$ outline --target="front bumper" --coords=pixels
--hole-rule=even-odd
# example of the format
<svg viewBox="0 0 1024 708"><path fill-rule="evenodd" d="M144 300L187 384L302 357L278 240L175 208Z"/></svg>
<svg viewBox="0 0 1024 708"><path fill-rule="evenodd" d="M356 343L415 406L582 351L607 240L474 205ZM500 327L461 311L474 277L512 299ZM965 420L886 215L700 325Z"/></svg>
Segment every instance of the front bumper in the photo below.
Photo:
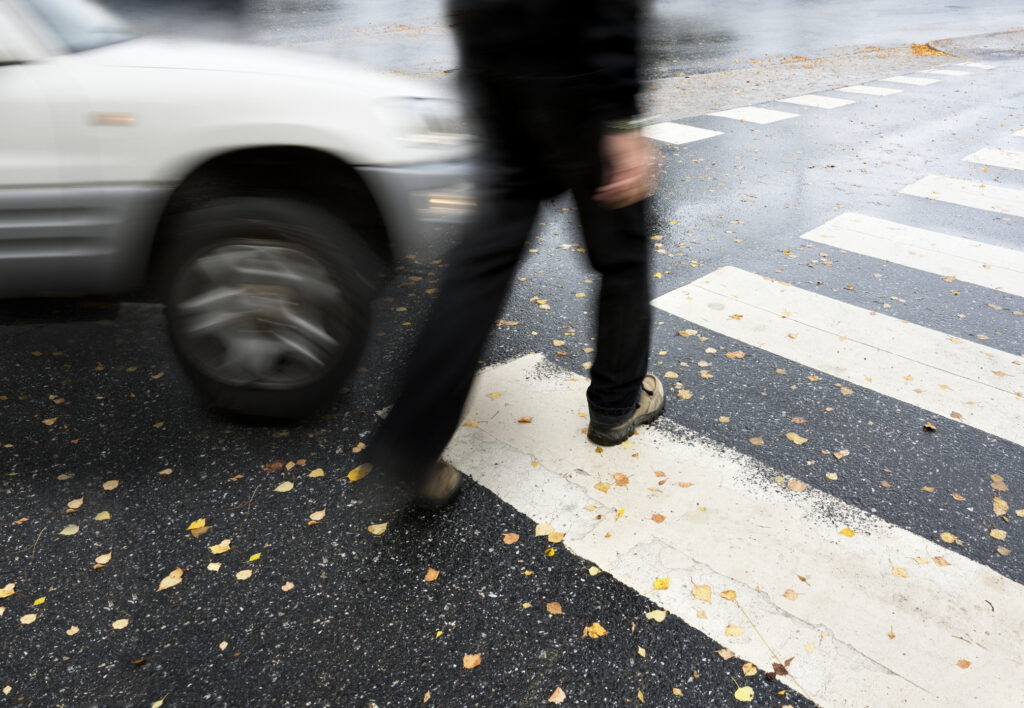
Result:
<svg viewBox="0 0 1024 708"><path fill-rule="evenodd" d="M376 200L389 236L393 254L404 254L431 242L437 234L444 232L443 226L464 223L476 208L473 185L477 172L476 162L467 159L453 162L422 163L393 166L365 166L356 168Z"/></svg>

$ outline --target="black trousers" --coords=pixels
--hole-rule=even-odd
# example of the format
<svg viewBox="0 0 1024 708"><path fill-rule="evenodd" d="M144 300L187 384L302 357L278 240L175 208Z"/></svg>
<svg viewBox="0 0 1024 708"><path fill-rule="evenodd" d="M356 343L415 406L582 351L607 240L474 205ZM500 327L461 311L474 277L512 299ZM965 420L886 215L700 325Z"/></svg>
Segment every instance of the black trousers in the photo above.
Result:
<svg viewBox="0 0 1024 708"><path fill-rule="evenodd" d="M543 102L531 111L528 102L518 102L515 114L493 114L488 126L487 168L482 177L479 208L459 244L447 255L448 270L442 280L438 300L412 351L397 401L371 443L369 453L374 464L413 482L436 461L458 426L481 352L503 305L542 200L571 190L578 208L590 262L601 276L597 323L597 352L587 396L592 413L615 417L634 411L649 358L650 318L648 279L648 243L645 202L614 211L598 206L591 197L601 183L600 128L583 115L575 123L569 115L554 113Z"/></svg>

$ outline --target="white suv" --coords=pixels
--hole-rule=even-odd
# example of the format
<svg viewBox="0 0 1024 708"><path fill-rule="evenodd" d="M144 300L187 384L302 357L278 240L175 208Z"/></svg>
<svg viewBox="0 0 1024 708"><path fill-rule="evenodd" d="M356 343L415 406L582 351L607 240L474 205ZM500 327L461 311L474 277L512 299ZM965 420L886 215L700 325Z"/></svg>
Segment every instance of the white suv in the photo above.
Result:
<svg viewBox="0 0 1024 708"><path fill-rule="evenodd" d="M0 0L0 297L23 296L56 291L95 294L123 293L153 283L165 303L171 338L188 374L217 406L250 415L284 417L306 414L333 394L359 357L366 337L370 302L384 264L416 243L430 221L458 221L470 207L470 143L462 133L457 104L438 89L321 58L263 48L136 37L113 16L87 0Z"/></svg>

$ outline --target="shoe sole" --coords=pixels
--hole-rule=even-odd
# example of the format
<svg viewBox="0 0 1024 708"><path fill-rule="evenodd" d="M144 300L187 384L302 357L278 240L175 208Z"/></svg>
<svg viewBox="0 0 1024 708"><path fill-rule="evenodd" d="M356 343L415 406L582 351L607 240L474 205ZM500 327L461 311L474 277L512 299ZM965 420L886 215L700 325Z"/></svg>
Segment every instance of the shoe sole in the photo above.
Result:
<svg viewBox="0 0 1024 708"><path fill-rule="evenodd" d="M608 446L618 445L626 441L635 431L636 427L652 422L662 415L667 401L664 398L659 407L656 409L638 417L632 421L630 426L623 426L620 431L614 429L607 434L597 431L592 428L588 429L588 439L596 444Z"/></svg>

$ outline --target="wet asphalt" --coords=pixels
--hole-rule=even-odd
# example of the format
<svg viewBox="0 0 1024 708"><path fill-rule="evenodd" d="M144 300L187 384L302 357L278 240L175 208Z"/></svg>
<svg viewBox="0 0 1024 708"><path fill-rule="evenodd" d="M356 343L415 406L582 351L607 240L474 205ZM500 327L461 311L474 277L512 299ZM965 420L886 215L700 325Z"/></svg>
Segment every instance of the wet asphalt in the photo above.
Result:
<svg viewBox="0 0 1024 708"><path fill-rule="evenodd" d="M15 594L0 600L0 700L5 705L292 705L389 706L428 705L541 705L560 686L569 705L729 706L738 685L755 688L755 706L810 706L812 701L716 652L721 648L675 616L659 624L644 617L655 605L560 547L533 536L534 522L470 481L454 505L435 516L396 509L378 480L347 481L383 407L445 265L428 252L406 259L376 308L374 335L359 372L329 408L294 426L261 426L224 417L202 405L173 358L157 305L95 301L5 303L0 310L0 551L0 587L15 581ZM761 105L801 114L799 118L765 126L694 115L686 123L725 132L718 139L662 148L662 188L653 200L652 287L656 296L729 264L968 340L983 333L986 345L1018 355L1024 351L1020 298L803 241L798 237L845 209L1020 249L1021 220L898 194L900 188L929 173L979 179L982 168L960 159L982 146L1007 147L1024 122L1021 53L991 57L999 68L882 98L822 92L859 101L834 112L768 102ZM1004 476L1011 509L1023 507L1021 447L857 386L845 397L834 378L710 332L706 341L676 335L693 324L656 311L651 370L676 370L693 399L671 399L666 414L673 421L928 539L950 531L964 542L953 551L1024 583L1022 521L1010 516L1007 541L992 539L991 473ZM596 299L571 201L548 203L502 316L519 324L498 326L482 361L494 364L536 350L584 376ZM747 351L742 361L711 356L714 380L700 379L696 364L710 348ZM798 448L782 438L795 416L814 449ZM990 167L1005 186L1024 187L1021 175ZM556 356L550 341L573 334L567 356ZM595 620L609 631L597 640L582 635ZM986 59L984 47L966 41L957 50ZM159 591L160 581L179 567L181 583ZM195 538L186 528L201 518L209 531ZM230 538L230 551L214 556L208 547ZM464 655L482 654L478 668L463 669ZM819 449L851 451L842 461L820 454ZM386 521L389 530L373 537L366 527ZM534 297L546 298L552 309L538 310ZM290 480L291 492L272 491Z"/></svg>

